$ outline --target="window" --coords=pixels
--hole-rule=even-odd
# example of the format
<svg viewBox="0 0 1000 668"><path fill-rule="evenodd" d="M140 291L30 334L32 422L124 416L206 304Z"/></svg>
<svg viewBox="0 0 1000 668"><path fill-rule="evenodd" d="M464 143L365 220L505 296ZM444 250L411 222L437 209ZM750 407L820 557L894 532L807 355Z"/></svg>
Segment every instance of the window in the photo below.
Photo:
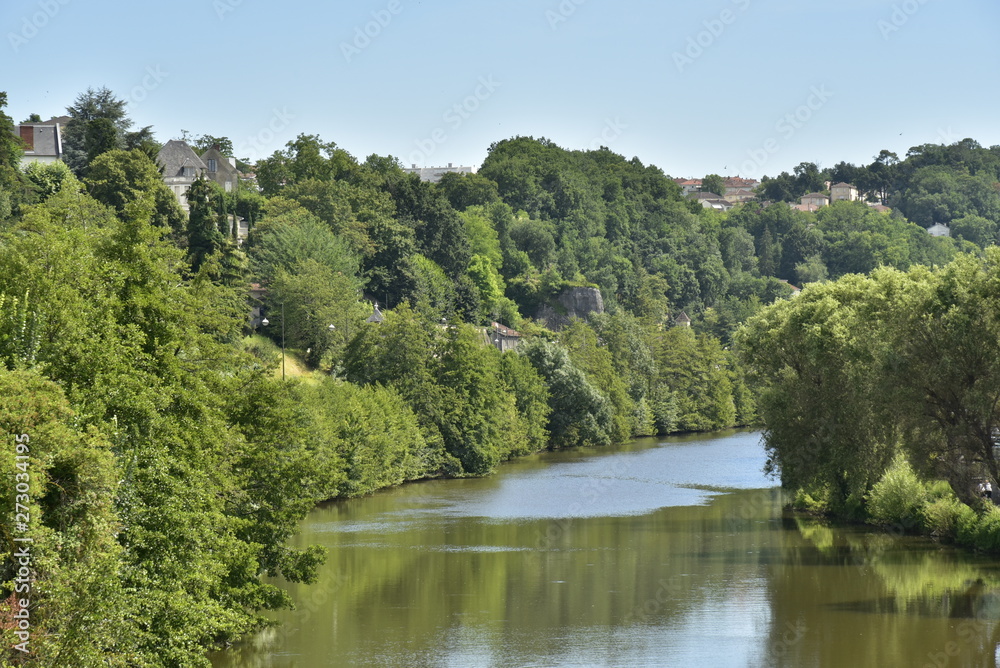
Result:
<svg viewBox="0 0 1000 668"><path fill-rule="evenodd" d="M211 174L217 172L217 161L214 159L208 159L207 163L208 165L208 170Z"/></svg>

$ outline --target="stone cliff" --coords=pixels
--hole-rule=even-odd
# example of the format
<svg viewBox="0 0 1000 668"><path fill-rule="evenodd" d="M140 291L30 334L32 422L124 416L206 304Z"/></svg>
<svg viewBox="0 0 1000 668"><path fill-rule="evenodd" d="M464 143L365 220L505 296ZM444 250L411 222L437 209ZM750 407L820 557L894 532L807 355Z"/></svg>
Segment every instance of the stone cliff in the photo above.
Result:
<svg viewBox="0 0 1000 668"><path fill-rule="evenodd" d="M541 305L535 314L535 318L539 323L557 331L565 326L572 318L585 318L591 313L604 313L603 299L599 289L587 287L573 287L565 289L556 299Z"/></svg>

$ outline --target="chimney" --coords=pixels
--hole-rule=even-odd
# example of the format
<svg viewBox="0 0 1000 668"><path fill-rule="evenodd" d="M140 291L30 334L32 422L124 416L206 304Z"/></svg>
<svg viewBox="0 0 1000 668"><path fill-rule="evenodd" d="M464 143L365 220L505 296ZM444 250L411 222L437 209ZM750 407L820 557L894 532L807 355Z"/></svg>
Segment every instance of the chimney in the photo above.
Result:
<svg viewBox="0 0 1000 668"><path fill-rule="evenodd" d="M450 170L453 166L451 162L448 163L448 167Z"/></svg>

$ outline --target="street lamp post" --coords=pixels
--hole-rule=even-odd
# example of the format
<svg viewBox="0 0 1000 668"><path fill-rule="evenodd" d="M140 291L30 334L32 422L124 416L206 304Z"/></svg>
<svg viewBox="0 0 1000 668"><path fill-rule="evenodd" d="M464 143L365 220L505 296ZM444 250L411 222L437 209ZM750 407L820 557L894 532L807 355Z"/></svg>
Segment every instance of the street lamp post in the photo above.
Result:
<svg viewBox="0 0 1000 668"><path fill-rule="evenodd" d="M285 328L284 305L283 302L281 305L282 321L281 350L282 358L282 378L284 382L286 376L285 371ZM262 321L262 325L266 327L270 324L266 316Z"/></svg>

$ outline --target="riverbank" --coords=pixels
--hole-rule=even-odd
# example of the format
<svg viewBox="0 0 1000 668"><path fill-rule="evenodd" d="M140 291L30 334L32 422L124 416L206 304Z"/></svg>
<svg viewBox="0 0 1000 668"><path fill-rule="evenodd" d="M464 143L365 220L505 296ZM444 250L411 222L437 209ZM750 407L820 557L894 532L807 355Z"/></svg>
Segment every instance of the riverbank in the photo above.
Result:
<svg viewBox="0 0 1000 668"><path fill-rule="evenodd" d="M635 440L616 447L554 451L511 460L488 477L428 481L317 507L307 517L290 546L325 545L330 555L313 585L282 584L297 608L273 614L279 625L230 650L209 655L214 668L401 665L456 666L489 665L601 666L734 665L802 666L921 665L953 640L971 666L992 655L995 619L986 614L996 602L992 563L912 536L888 536L855 527L834 527L783 513L784 495L762 471L764 458L757 431Z"/></svg>
<svg viewBox="0 0 1000 668"><path fill-rule="evenodd" d="M800 490L791 505L798 510L827 514L838 519L873 525L893 535L913 534L927 536L941 542L988 554L1000 554L1000 509L991 501L984 499L979 507L973 508L959 500L946 481L923 481L904 458L898 456L885 474L872 488L863 507L853 509L849 512L834 513L820 495L814 496Z"/></svg>

